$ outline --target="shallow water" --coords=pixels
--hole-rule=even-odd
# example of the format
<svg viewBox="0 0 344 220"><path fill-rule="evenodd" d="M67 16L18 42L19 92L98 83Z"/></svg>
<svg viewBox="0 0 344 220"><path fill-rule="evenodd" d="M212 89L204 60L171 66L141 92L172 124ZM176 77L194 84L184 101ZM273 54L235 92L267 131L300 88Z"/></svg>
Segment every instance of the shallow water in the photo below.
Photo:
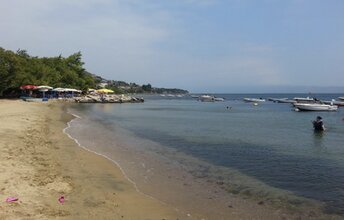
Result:
<svg viewBox="0 0 344 220"><path fill-rule="evenodd" d="M342 108L337 112L294 112L289 104L263 103L256 106L240 101L244 97L281 97L308 96L304 94L294 95L258 95L218 95L226 98L226 102L204 103L188 98L177 98L147 97L144 104L81 104L71 106L70 111L83 117L73 124L69 133L91 149L105 155L113 155L114 159L125 169L135 182L141 182L142 188L149 178L153 180L145 166L150 163L151 168L158 170L161 163L165 163L165 172L169 166L178 167L198 178L202 178L218 182L230 193L278 203L297 206L303 203L313 202L322 205L322 211L326 213L335 213L344 215L344 145L344 112ZM322 134L313 133L311 121L318 115L322 116L327 130ZM316 97L328 99L337 98L340 94L323 94ZM132 156L131 160L122 159L117 155ZM147 170L145 174L137 170L138 165ZM150 154L146 161L138 154ZM150 158L162 158L153 163Z"/></svg>

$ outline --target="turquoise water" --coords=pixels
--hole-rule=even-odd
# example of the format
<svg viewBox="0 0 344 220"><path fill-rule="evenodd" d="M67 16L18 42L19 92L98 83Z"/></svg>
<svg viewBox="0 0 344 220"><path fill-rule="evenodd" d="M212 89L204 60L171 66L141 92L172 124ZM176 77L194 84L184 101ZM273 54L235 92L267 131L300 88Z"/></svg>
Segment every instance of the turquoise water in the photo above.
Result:
<svg viewBox="0 0 344 220"><path fill-rule="evenodd" d="M276 95L232 95L226 94L218 96L227 98L225 102L207 103L199 102L191 98L165 98L157 96L151 96L145 97L146 102L142 104L92 104L74 105L71 109L76 113L88 118L88 127L92 122L104 124L116 134L116 127L129 131L136 137L158 143L162 146L184 154L222 169L233 169L245 176L251 178L272 188L300 197L320 202L323 212L330 213L344 214L344 113L342 108L335 112L294 112L290 104L278 104L270 102L262 103L257 106L241 101L243 97L284 97L307 96L306 94ZM252 185L233 180L233 176L215 177L229 184L227 190L232 193L266 197L269 192L263 192L259 189L255 190ZM318 115L322 116L327 130L324 134L313 133L311 121ZM333 99L341 94L323 94L315 96L320 99ZM203 174L212 170L207 169L202 171L202 175L210 178L212 174ZM173 162L183 164L183 160ZM194 175L201 175L195 171ZM176 160L174 156L170 160ZM248 194L247 188L251 190Z"/></svg>

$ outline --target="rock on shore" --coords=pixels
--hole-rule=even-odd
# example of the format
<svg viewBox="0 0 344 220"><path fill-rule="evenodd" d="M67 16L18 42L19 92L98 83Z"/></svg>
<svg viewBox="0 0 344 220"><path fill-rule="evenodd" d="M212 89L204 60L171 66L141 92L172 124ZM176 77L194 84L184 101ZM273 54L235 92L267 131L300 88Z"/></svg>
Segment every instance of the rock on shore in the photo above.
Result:
<svg viewBox="0 0 344 220"><path fill-rule="evenodd" d="M142 97L140 98L135 97L126 95L105 95L101 96L97 95L86 95L86 96L74 98L75 102L82 103L139 103L144 102L144 99Z"/></svg>

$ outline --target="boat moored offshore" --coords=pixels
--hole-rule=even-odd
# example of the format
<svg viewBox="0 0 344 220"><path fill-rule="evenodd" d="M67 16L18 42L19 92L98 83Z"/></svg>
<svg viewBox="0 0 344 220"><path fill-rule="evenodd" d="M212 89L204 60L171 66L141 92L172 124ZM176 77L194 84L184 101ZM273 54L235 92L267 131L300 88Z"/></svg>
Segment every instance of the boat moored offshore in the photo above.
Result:
<svg viewBox="0 0 344 220"><path fill-rule="evenodd" d="M316 100L314 98L308 97L295 97L293 100L298 103L314 103Z"/></svg>
<svg viewBox="0 0 344 220"><path fill-rule="evenodd" d="M344 99L343 101L339 101L332 99L332 101L321 101L325 104L333 105L340 106L342 106L340 107L344 106Z"/></svg>
<svg viewBox="0 0 344 220"><path fill-rule="evenodd" d="M324 104L316 103L294 103L294 106L297 110L302 111L337 111L338 107L339 106L333 105Z"/></svg>
<svg viewBox="0 0 344 220"><path fill-rule="evenodd" d="M266 100L262 98L244 98L243 100L246 102L265 102Z"/></svg>
<svg viewBox="0 0 344 220"><path fill-rule="evenodd" d="M199 100L203 102L214 102L215 101L215 97L213 96L207 95L203 95L199 97Z"/></svg>

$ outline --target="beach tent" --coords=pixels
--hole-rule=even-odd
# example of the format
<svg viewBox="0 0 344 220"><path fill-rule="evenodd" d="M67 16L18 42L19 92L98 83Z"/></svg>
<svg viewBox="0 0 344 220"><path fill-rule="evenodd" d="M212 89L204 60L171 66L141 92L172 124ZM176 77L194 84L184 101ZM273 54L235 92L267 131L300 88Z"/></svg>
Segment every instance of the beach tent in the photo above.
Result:
<svg viewBox="0 0 344 220"><path fill-rule="evenodd" d="M114 93L114 91L109 89L100 89L95 91L98 93Z"/></svg>

